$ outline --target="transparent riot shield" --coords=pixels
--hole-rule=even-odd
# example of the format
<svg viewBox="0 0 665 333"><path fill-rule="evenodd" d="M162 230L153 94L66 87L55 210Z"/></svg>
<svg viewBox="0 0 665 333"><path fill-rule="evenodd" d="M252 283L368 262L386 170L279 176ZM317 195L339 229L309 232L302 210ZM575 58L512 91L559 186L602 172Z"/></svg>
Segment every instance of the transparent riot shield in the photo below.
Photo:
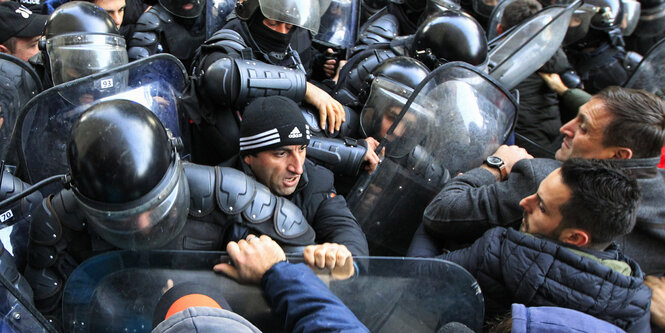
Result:
<svg viewBox="0 0 665 333"><path fill-rule="evenodd" d="M358 33L359 11L359 0L333 0L326 11L321 18L320 26L318 34L314 38L315 40L321 42L336 46L341 49L347 50L353 47Z"/></svg>
<svg viewBox="0 0 665 333"><path fill-rule="evenodd" d="M41 80L30 65L20 59L5 53L0 53L0 159L5 160L12 131L21 108L32 98L42 91Z"/></svg>
<svg viewBox="0 0 665 333"><path fill-rule="evenodd" d="M237 0L206 0L206 39L210 38L215 32L219 30L225 25L226 21L226 17L234 10Z"/></svg>
<svg viewBox="0 0 665 333"><path fill-rule="evenodd" d="M665 97L665 38L651 48L643 58L625 85L625 88L644 89L657 95L662 98Z"/></svg>
<svg viewBox="0 0 665 333"><path fill-rule="evenodd" d="M514 125L516 118L516 103L514 97L492 79L466 63L452 62L441 66L434 71L417 87L395 119L386 119L391 123L378 148L377 153L385 147L385 158L372 175L362 177L356 182L347 199L351 210L366 234L372 255L404 255L427 205L450 177L478 166L506 140Z"/></svg>
<svg viewBox="0 0 665 333"><path fill-rule="evenodd" d="M178 100L188 81L183 65L173 56L166 54L160 54L127 64L112 70L102 72L56 86L43 92L31 100L21 112L12 139L13 144L18 145L20 167L25 174L27 183L33 183L50 176L66 173L69 169L66 152L71 126L86 109L97 102L115 99L126 99L142 104L155 113L165 126L176 137L182 137L183 129L177 109Z"/></svg>
<svg viewBox="0 0 665 333"><path fill-rule="evenodd" d="M546 8L531 18L510 30L489 52L488 56L489 60L490 74L507 88L512 89L547 62L561 45L567 32L570 20L576 8L580 7L582 2L579 0L567 6L556 5Z"/></svg>
<svg viewBox="0 0 665 333"><path fill-rule="evenodd" d="M234 311L265 332L281 332L283 320L273 317L259 287L239 284L231 279L213 272L212 267L219 262L228 262L229 258L222 252L168 251L140 252L119 251L99 255L84 262L72 273L65 286L63 296L63 320L66 332L150 332L154 310L167 285L177 285L184 282L194 282L218 289ZM484 312L483 297L475 279L463 268L453 263L436 259L357 257L356 261L365 261L369 270L347 280L333 280L328 272L319 272L319 276L329 287L372 332L435 332L437 328L451 321L463 323L477 332L481 332ZM302 262L302 257L288 257L290 263Z"/></svg>

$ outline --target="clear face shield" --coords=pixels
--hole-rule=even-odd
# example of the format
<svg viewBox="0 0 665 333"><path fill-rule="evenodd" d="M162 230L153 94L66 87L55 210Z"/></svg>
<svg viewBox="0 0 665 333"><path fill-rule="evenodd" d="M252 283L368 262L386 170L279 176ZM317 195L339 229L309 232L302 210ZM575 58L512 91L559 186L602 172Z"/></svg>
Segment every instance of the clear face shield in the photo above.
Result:
<svg viewBox="0 0 665 333"><path fill-rule="evenodd" d="M634 31L639 21L641 9L641 5L638 1L632 0L622 0L621 4L623 11L623 17L620 26L623 36L630 36Z"/></svg>
<svg viewBox="0 0 665 333"><path fill-rule="evenodd" d="M385 137L395 121L403 107L406 103L413 90L410 88L382 77L373 80L369 95L361 113L360 123L363 134L367 137L372 137L379 141ZM400 128L397 134L403 130Z"/></svg>
<svg viewBox="0 0 665 333"><path fill-rule="evenodd" d="M330 3L330 0L311 0L306 1L298 0L258 0L261 12L266 18L294 25L311 31L316 34L319 31L320 19Z"/></svg>
<svg viewBox="0 0 665 333"><path fill-rule="evenodd" d="M52 78L54 85L56 85L109 69L111 69L128 63L128 57L124 38L116 35L86 34L84 35L68 35L56 36L46 40L46 49L49 56Z"/></svg>
<svg viewBox="0 0 665 333"><path fill-rule="evenodd" d="M164 245L176 237L185 225L189 209L190 197L188 183L179 156L174 151L175 157L174 161L159 184L151 191L136 201L116 206L92 201L84 197L73 187L74 192L77 199L95 231L105 240L119 248L135 250L157 248Z"/></svg>

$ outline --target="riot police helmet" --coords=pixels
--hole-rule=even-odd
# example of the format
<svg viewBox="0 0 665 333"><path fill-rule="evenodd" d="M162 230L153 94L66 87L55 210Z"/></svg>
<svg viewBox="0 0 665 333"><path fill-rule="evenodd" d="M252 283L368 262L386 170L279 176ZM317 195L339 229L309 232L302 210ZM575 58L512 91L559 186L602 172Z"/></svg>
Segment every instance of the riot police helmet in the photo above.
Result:
<svg viewBox="0 0 665 333"><path fill-rule="evenodd" d="M55 85L122 65L128 62L125 40L119 33L114 22L108 13L92 3L80 1L73 1L64 4L57 8L49 17L45 29L45 47L50 67L51 77Z"/></svg>
<svg viewBox="0 0 665 333"><path fill-rule="evenodd" d="M408 98L415 89L429 74L428 68L421 62L412 58L400 56L388 59L376 68L370 76L371 81L367 83L368 87L364 88L363 91L369 91L369 95L366 99L360 118L361 130L366 137L382 138L395 120Z"/></svg>
<svg viewBox="0 0 665 333"><path fill-rule="evenodd" d="M484 30L478 22L466 13L455 11L447 11L438 15L430 17L423 22L415 33L411 50L414 57L433 69L446 62L461 61L477 66L483 65L487 59L488 45Z"/></svg>
<svg viewBox="0 0 665 333"><path fill-rule="evenodd" d="M623 13L621 0L586 0L585 4L597 7L597 11L596 14L592 16L590 23L590 28L598 30L605 31L619 27L623 18Z"/></svg>
<svg viewBox="0 0 665 333"><path fill-rule="evenodd" d="M325 12L330 4L330 0L239 0L236 4L235 12L239 19L247 21L256 13L258 8L265 18L289 24L309 30L316 34L318 31L321 17Z"/></svg>
<svg viewBox="0 0 665 333"><path fill-rule="evenodd" d="M189 206L189 190L183 167L172 140L157 116L140 104L127 100L110 100L93 104L73 124L67 149L67 154L72 176L71 189L93 228L103 239L120 248L142 249L162 246L177 235L185 223Z"/></svg>
<svg viewBox="0 0 665 333"><path fill-rule="evenodd" d="M642 6L638 24L635 31L635 35L642 37L649 37L660 36L665 30L665 0L651 0L647 1L641 1L641 6Z"/></svg>
<svg viewBox="0 0 665 333"><path fill-rule="evenodd" d="M173 15L180 18L190 19L195 18L201 15L202 11L206 8L206 0L158 0L159 4L167 11Z"/></svg>

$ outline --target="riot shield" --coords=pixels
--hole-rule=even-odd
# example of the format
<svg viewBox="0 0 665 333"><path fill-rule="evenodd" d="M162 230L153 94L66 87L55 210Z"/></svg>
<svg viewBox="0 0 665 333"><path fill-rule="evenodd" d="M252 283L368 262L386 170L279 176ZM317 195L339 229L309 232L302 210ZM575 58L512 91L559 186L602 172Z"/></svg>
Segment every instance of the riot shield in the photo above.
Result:
<svg viewBox="0 0 665 333"><path fill-rule="evenodd" d="M173 56L166 54L160 54L124 65L120 67L61 84L47 90L32 99L22 110L12 137L12 143L18 145L20 167L29 184L57 174L65 173L69 170L66 149L72 124L88 107L97 102L115 99L126 99L142 104L152 111L172 133L176 137L182 137L182 128L177 110L178 100L188 81L183 65Z"/></svg>
<svg viewBox="0 0 665 333"><path fill-rule="evenodd" d="M226 21L226 17L234 10L237 0L206 0L206 40L212 36L215 32L219 30L225 25Z"/></svg>
<svg viewBox="0 0 665 333"><path fill-rule="evenodd" d="M407 102L395 119L387 119L391 123L377 150L377 154L385 147L385 158L372 175L361 177L356 183L347 199L352 212L365 232L372 255L404 255L415 231L421 220L425 207L452 175L477 167L507 139L515 123L517 105L513 96L492 79L473 66L459 62L452 62L441 66L427 76L409 97ZM389 111L382 115L392 115Z"/></svg>
<svg viewBox="0 0 665 333"><path fill-rule="evenodd" d="M0 159L4 160L7 152L12 131L21 108L32 98L42 91L41 80L29 64L16 57L4 53L0 53L0 155Z"/></svg>
<svg viewBox="0 0 665 333"><path fill-rule="evenodd" d="M627 81L625 85L625 88L644 89L657 95L662 98L665 97L665 39L662 39L648 51L631 76Z"/></svg>
<svg viewBox="0 0 665 333"><path fill-rule="evenodd" d="M491 76L503 84L509 89L513 88L547 62L561 45L567 31L569 23L575 9L581 6L582 2L579 0L567 6L555 5L544 9L534 16L509 31L489 52L488 56Z"/></svg>
<svg viewBox="0 0 665 333"><path fill-rule="evenodd" d="M99 255L84 262L72 273L65 286L63 296L63 320L66 332L150 332L154 309L166 286L192 281L218 289L229 304L234 312L244 317L264 332L282 332L283 319L274 318L258 286L241 285L222 275L214 273L212 268L215 264L230 259L222 252L162 251L140 252L119 251ZM330 290L338 296L372 332L434 332L440 326L452 321L461 322L476 331L481 332L484 312L483 297L475 279L463 268L453 263L436 259L357 257L355 261L365 261L368 265L368 271L346 280L332 280L328 272L319 272L319 277L329 285ZM302 257L288 257L290 263L302 262Z"/></svg>
<svg viewBox="0 0 665 333"><path fill-rule="evenodd" d="M359 10L359 0L333 0L324 14L321 18L320 26L318 34L314 38L314 40L336 46L340 49L346 50L350 49L354 46L358 32Z"/></svg>

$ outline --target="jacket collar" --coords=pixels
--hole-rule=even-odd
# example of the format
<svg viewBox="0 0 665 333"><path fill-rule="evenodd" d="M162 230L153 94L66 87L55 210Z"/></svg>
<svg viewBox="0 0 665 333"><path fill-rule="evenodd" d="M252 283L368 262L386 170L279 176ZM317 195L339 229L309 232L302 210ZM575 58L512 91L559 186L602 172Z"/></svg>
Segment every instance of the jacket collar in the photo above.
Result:
<svg viewBox="0 0 665 333"><path fill-rule="evenodd" d="M658 170L657 166L660 161L660 156L656 156L658 157L642 158L629 159L619 160L611 160L614 165L629 172L631 174L637 178L650 178L654 177L658 174Z"/></svg>

